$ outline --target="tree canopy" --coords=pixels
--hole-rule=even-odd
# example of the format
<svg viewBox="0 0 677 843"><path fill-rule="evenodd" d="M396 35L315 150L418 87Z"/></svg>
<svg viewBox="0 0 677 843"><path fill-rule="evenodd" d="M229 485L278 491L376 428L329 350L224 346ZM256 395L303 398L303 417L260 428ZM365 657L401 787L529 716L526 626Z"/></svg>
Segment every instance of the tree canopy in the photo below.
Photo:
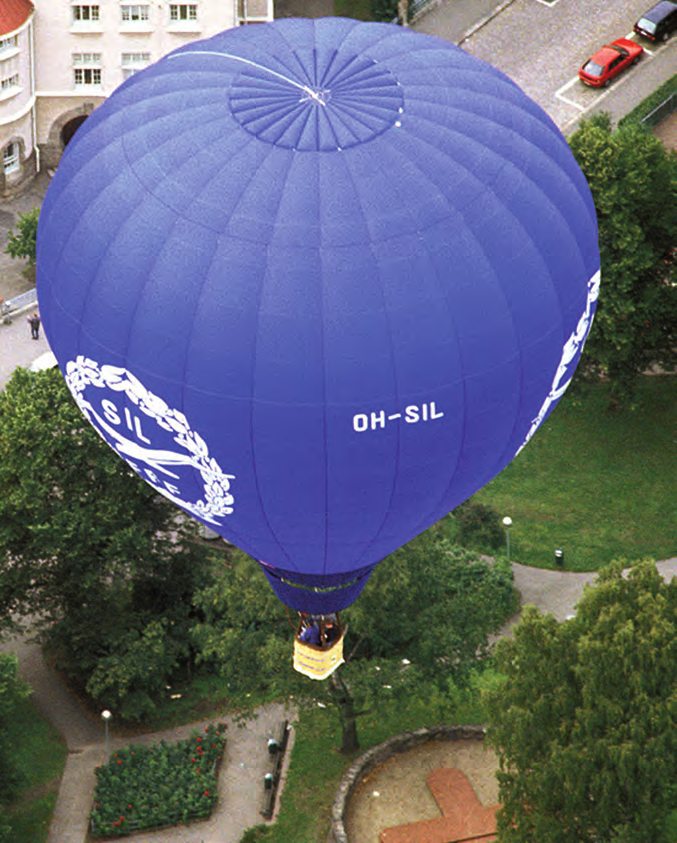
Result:
<svg viewBox="0 0 677 843"><path fill-rule="evenodd" d="M16 753L13 746L14 741L11 726L14 714L30 692L18 676L18 663L16 657L5 654L0 654L0 803L5 803L15 797L22 782L21 775L15 766ZM2 825L0 821L0 840L2 840Z"/></svg>
<svg viewBox="0 0 677 843"><path fill-rule="evenodd" d="M631 400L636 377L655 363L672 370L677 360L677 293L675 268L677 264L677 153L667 150L657 138L635 125L613 129L608 115L599 115L581 122L580 128L570 137L570 146L590 185L598 217L602 280L597 311L580 368L584 374L607 377L610 388L612 406L619 406Z"/></svg>
<svg viewBox="0 0 677 843"><path fill-rule="evenodd" d="M19 214L16 230L10 231L8 241L5 252L13 258L17 258L26 259L31 266L35 264L36 258L36 244L38 221L40 212L40 208L35 208L23 214Z"/></svg>
<svg viewBox="0 0 677 843"><path fill-rule="evenodd" d="M177 509L141 480L98 437L71 398L58 370L34 373L18 368L0 396L0 617L7 628L13 616L40 616L50 646L68 672L85 685L90 680L89 692L131 717L142 715L151 705L149 691L163 687L169 673L189 655L187 642L194 589L207 580L209 567L200 563L189 520L178 514Z"/></svg>
<svg viewBox="0 0 677 843"><path fill-rule="evenodd" d="M510 566L491 563L430 533L419 536L379 565L358 601L342 614L342 621L349 627L344 646L345 664L326 682L315 682L291 670L291 643L295 621L272 594L261 574L244 554L233 553L230 573L196 594L195 601L205 620L193 626L194 643L205 666L219 672L233 692L264 693L315 699L335 708L343 728L343 751L354 751L358 745L356 718L378 705L406 699L412 685L430 687L431 696L449 694L452 688L463 685L488 656L488 638L516 609Z"/></svg>
<svg viewBox="0 0 677 843"><path fill-rule="evenodd" d="M657 843L662 840L667 816L677 803L677 581L665 583L652 562L636 563L625 577L620 562L601 570L594 588L586 590L574 618L561 623L527 608L512 638L499 641L496 660L504 678L488 695L489 735L500 756L499 784L502 807L498 822L501 843L591 843L602 840L623 843Z"/></svg>

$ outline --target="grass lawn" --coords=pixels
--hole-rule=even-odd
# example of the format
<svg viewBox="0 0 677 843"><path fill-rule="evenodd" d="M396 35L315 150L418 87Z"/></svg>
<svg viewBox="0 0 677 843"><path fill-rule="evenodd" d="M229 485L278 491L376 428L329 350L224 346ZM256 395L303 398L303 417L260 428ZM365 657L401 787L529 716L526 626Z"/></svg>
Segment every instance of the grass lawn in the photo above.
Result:
<svg viewBox="0 0 677 843"><path fill-rule="evenodd" d="M24 776L25 786L21 794L8 811L12 830L12 843L45 843L56 799L56 793L66 760L66 748L58 733L42 716L29 699L18 711L11 728L16 738L15 745L19 767Z"/></svg>
<svg viewBox="0 0 677 843"><path fill-rule="evenodd" d="M660 560L677 556L677 428L677 377L646 377L640 385L637 408L621 413L609 413L605 390L596 387L578 401L567 395L517 459L474 498L495 508L501 517L508 515L513 519L510 535L511 559L533 566L554 568L554 549L563 549L566 570L590 571L615 558L635 559L647 557Z"/></svg>
<svg viewBox="0 0 677 843"><path fill-rule="evenodd" d="M372 20L369 0L335 0L334 5L334 15L340 17L347 17L359 20L368 21Z"/></svg>

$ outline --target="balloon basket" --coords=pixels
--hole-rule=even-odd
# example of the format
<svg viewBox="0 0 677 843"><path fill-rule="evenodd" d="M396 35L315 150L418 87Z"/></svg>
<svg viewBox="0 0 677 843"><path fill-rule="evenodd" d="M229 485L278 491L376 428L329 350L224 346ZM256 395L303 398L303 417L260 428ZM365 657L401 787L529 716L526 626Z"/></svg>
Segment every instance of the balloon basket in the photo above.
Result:
<svg viewBox="0 0 677 843"><path fill-rule="evenodd" d="M295 670L312 679L323 680L327 678L344 662L343 653L343 643L345 635L344 629L339 639L330 646L322 647L303 642L296 637L294 641L294 651L293 666Z"/></svg>

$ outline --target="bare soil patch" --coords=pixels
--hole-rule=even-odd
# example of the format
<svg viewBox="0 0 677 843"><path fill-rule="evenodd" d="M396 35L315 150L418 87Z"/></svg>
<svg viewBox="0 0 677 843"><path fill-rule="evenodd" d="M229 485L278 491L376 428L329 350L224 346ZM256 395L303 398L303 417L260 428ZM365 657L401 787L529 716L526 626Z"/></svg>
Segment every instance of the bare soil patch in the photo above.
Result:
<svg viewBox="0 0 677 843"><path fill-rule="evenodd" d="M379 834L384 828L441 816L440 811L426 784L427 774L440 767L453 767L465 772L482 806L489 806L498 803L498 785L495 774L499 764L495 753L481 741L471 740L435 741L394 756L366 776L351 798L346 812L345 825L350 843L379 843Z"/></svg>

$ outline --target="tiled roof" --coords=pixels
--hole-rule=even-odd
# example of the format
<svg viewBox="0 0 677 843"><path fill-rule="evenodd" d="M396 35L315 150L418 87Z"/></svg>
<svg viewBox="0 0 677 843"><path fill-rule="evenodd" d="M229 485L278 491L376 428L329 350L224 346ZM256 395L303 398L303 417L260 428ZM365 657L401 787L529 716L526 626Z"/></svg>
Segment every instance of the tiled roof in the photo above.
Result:
<svg viewBox="0 0 677 843"><path fill-rule="evenodd" d="M29 0L0 0L0 36L12 32L20 27L29 17L33 11L33 3Z"/></svg>

